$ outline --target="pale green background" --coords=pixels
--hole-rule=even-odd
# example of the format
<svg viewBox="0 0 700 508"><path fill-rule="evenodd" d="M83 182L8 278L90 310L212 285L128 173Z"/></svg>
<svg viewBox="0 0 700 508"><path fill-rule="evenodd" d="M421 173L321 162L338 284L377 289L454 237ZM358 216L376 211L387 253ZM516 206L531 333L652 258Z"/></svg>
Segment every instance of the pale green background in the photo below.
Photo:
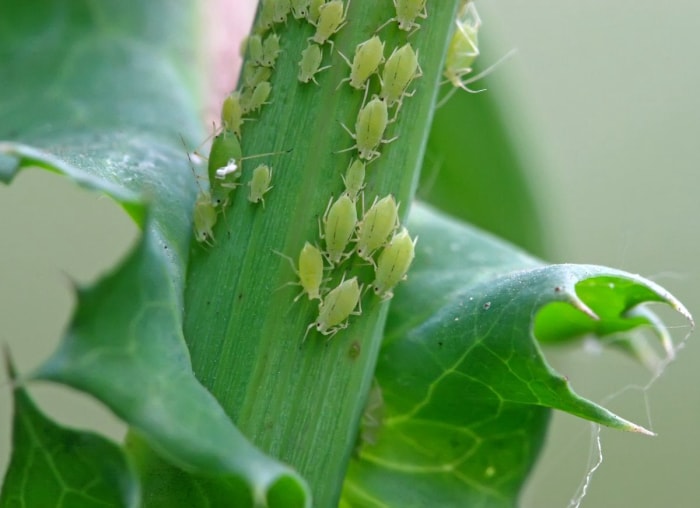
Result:
<svg viewBox="0 0 700 508"><path fill-rule="evenodd" d="M700 72L696 63L700 22L700 4L688 0L675 2L578 0L482 0L477 3L486 29L497 35L503 43L485 57L494 60L513 47L519 52L495 73L523 104L531 139L539 140L534 154L542 163L530 177L542 190L542 209L548 212L552 260L604 264L648 276L670 289L692 310L700 308L696 262L700 253L696 222L700 209L697 199L700 158ZM132 225L109 200L77 191L58 177L28 171L10 188L0 187L0 341L8 344L21 371L28 371L49 354L68 319L72 303L69 279L87 282L116 261L136 235ZM631 389L610 402L612 409L660 433L655 439L602 430L604 462L594 476L582 507L692 507L697 505L697 477L700 470L700 392L697 387L700 350L693 335L677 360L646 394ZM557 416L541 462L522 500L525 508L567 507L588 468L590 426L568 415ZM615 353L594 354L579 348L568 352L547 352L556 367L571 378L579 392L599 401L633 383L645 385L650 375ZM45 410L64 423L108 430L118 438L124 430L108 413L85 398L39 385L33 392ZM0 472L5 468L9 440L10 398L6 386L0 393ZM689 329L670 315L676 339L681 340Z"/></svg>

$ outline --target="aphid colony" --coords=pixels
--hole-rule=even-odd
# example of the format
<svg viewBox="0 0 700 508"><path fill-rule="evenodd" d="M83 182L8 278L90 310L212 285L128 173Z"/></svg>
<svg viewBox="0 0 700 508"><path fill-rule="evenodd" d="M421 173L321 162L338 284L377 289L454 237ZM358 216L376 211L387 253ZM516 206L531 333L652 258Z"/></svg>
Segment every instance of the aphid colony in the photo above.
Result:
<svg viewBox="0 0 700 508"><path fill-rule="evenodd" d="M399 223L399 206L393 195L375 196L370 206L365 210L365 182L368 165L381 157L382 146L396 139L386 137L386 130L397 118L404 99L415 94L411 87L414 80L422 76L418 54L409 41L392 49L388 57L379 31L393 22L409 36L421 27L420 22L428 17L426 0L392 0L396 15L377 28L373 36L357 44L351 58L337 52L348 66L348 74L335 87L340 88L346 83L351 91L363 96L353 130L342 125L354 141L354 145L339 152L356 151L341 177L345 189L342 194L331 197L320 219L318 240L305 242L295 262L287 257L298 280L290 283L301 287L301 291L294 299L295 303L304 295L319 302L316 318L308 325L304 339L312 329L330 338L348 325L349 317L361 314L361 296L369 289L382 300L393 298L393 288L405 278L414 258L416 240ZM240 185L243 158L241 144L245 121L268 104L273 93L271 80L278 58L284 53L279 35L273 32L275 25L286 24L290 16L297 20L304 20L314 28L306 46L299 54L297 80L306 86L310 81L318 85L317 76L332 65L323 65L325 45L331 46L325 55L333 57L333 36L346 25L350 0L263 0L253 32L242 45L242 52L247 57L241 77L241 87L226 98L221 110L221 126L212 143L208 166L209 188L198 195L194 213L195 236L199 242L211 243L218 213L230 203L233 190ZM457 29L449 48L444 76L456 87L466 88L465 77L478 53L476 37L480 22L471 0L463 0L456 23ZM273 168L261 163L251 172L248 182L250 203L265 203L264 196L272 187Z"/></svg>

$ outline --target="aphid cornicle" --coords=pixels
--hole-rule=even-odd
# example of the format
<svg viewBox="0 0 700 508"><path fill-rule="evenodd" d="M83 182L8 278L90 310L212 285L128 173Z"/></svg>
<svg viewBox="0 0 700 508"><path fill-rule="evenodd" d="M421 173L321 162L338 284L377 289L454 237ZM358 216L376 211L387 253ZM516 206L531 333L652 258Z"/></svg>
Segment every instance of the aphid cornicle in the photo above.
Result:
<svg viewBox="0 0 700 508"><path fill-rule="evenodd" d="M301 53L302 58L299 62L299 69L298 80L304 83L312 81L317 85L319 85L315 78L315 74L331 67L330 66L326 66L319 68L322 60L322 48L316 44L310 43Z"/></svg>
<svg viewBox="0 0 700 508"><path fill-rule="evenodd" d="M310 0L291 0L291 8L294 19L301 19L306 18L309 14Z"/></svg>
<svg viewBox="0 0 700 508"><path fill-rule="evenodd" d="M193 216L193 227L196 240L201 243L212 245L214 240L213 228L217 221L218 216L217 211L212 204L211 197L208 192L200 191L195 202Z"/></svg>
<svg viewBox="0 0 700 508"><path fill-rule="evenodd" d="M417 78L423 75L418 62L418 56L409 42L400 48L395 49L387 60L384 66L381 79L381 90L379 96L386 101L388 107L393 106L396 102L400 103L404 96L411 96L413 93L407 93L406 90L412 81Z"/></svg>
<svg viewBox="0 0 700 508"><path fill-rule="evenodd" d="M344 26L346 22L346 11L345 6L342 0L332 0L319 6L319 16L317 21L313 23L316 27L316 32L310 39L317 44L322 45L327 41L332 45L334 44L328 39L332 36Z"/></svg>
<svg viewBox="0 0 700 508"><path fill-rule="evenodd" d="M233 132L240 138L241 134L241 128L243 121L243 113L240 101L240 92L234 90L224 101L221 113L221 119L224 129L227 129Z"/></svg>
<svg viewBox="0 0 700 508"><path fill-rule="evenodd" d="M345 174L342 178L345 185L345 193L354 201L356 200L359 193L361 192L365 185L366 164L359 159L354 159L350 164L347 169Z"/></svg>
<svg viewBox="0 0 700 508"><path fill-rule="evenodd" d="M272 188L270 184L272 176L272 171L270 167L264 164L260 164L254 169L252 177L249 183L250 190L248 198L250 202L255 203L262 202L264 207L264 195Z"/></svg>
<svg viewBox="0 0 700 508"><path fill-rule="evenodd" d="M382 98L376 97L359 110L355 126L355 133L352 133L345 125L341 124L344 128L357 143L348 149L341 150L341 152L351 150L355 148L358 150L358 156L362 159L369 161L381 155L377 149L380 144L385 144L395 140L396 137L387 140L382 139L388 123L387 104Z"/></svg>
<svg viewBox="0 0 700 508"><path fill-rule="evenodd" d="M335 202L331 199L323 217L323 232L321 236L325 241L326 248L325 255L329 262L333 265L337 264L342 261L345 256L345 250L355 229L357 222L357 212L355 203L346 194L342 194Z"/></svg>
<svg viewBox="0 0 700 508"><path fill-rule="evenodd" d="M340 55L351 68L350 76L342 80L338 86L344 82L349 81L351 87L360 90L366 88L369 77L376 72L379 66L384 60L384 44L377 35L357 45L352 63L341 53Z"/></svg>
<svg viewBox="0 0 700 508"><path fill-rule="evenodd" d="M360 302L361 288L358 283L357 276L348 280L344 280L335 288L328 292L319 304L319 310L317 319L308 326L304 339L312 327L325 336L329 336L328 341L340 330L348 327L347 319L352 315L361 315L361 307L358 311L354 311Z"/></svg>
<svg viewBox="0 0 700 508"><path fill-rule="evenodd" d="M385 245L389 237L397 228L399 223L398 214L398 206L392 194L379 200L375 199L374 203L359 222L357 226L356 245L356 250L359 257L368 261L373 265L372 255L376 250Z"/></svg>
<svg viewBox="0 0 700 508"><path fill-rule="evenodd" d="M374 292L384 300L392 298L394 293L392 291L398 282L405 279L415 254L415 245L418 239L412 240L404 227L400 232L395 235L379 256L375 273L375 279L372 285Z"/></svg>
<svg viewBox="0 0 700 508"><path fill-rule="evenodd" d="M317 299L321 300L321 286L324 281L323 276L324 272L323 259L321 252L318 248L306 241L304 246L300 252L298 259L298 270L291 258L281 253L274 251L279 255L288 260L299 281L287 283L283 287L287 285L300 285L303 289L294 299L294 303L305 294L307 295L309 300Z"/></svg>
<svg viewBox="0 0 700 508"><path fill-rule="evenodd" d="M409 31L420 28L420 24L416 23L416 18L427 19L427 10L426 6L427 0L392 0L396 11L396 17L392 18L378 28L377 31L381 30L385 26L393 21L397 21L400 30Z"/></svg>
<svg viewBox="0 0 700 508"><path fill-rule="evenodd" d="M280 45L280 37L276 34L269 34L263 42L261 65L269 68L273 68L280 52L281 52Z"/></svg>

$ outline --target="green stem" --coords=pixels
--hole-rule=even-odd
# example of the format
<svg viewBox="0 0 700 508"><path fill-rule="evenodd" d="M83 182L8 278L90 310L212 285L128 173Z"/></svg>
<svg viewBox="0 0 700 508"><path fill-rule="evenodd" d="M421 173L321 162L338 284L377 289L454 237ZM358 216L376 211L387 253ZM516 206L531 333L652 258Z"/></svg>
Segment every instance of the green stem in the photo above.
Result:
<svg viewBox="0 0 700 508"><path fill-rule="evenodd" d="M359 420L370 387L388 306L368 291L362 299L362 316L350 318L350 326L329 340L313 331L302 341L308 325L317 318L318 303L304 298L292 303L297 287L277 289L296 278L287 261L272 251L281 251L295 260L305 241L322 245L318 237L318 222L331 196L338 197L343 190L342 175L356 151L337 153L355 143L340 125L341 121L353 130L364 93L338 83L349 74L349 68L337 53L329 54L329 45L324 45L324 64L333 66L316 76L321 86L297 82L297 62L313 31L311 25L290 17L286 25L275 25L283 48L272 77L271 103L243 126L242 143L244 156L259 153L293 151L254 161L244 161L241 182L248 183L253 168L261 161L273 166L272 190L267 194L265 208L247 201L247 185L234 190L232 203L215 227L216 243L213 248L196 247L191 257L185 299L185 330L196 375L216 397L242 431L260 448L297 468L311 485L317 507L337 504L344 473L355 442ZM397 140L380 148L382 155L367 167L366 207L376 197L393 193L401 204L401 216L405 218L414 192L429 130L445 52L458 0L428 2L429 16L412 36L398 30L393 22L379 32L386 44L385 57L408 40L418 51L423 75L408 88L417 91L413 97L405 98L396 122L388 126L385 138L398 136ZM356 45L374 35L374 30L395 14L391 2L352 0L345 26L333 38L336 50L351 58ZM336 284L344 270L364 274L364 282L371 281L371 270L355 261L347 262L331 274ZM375 75L370 95L378 91L378 81Z"/></svg>

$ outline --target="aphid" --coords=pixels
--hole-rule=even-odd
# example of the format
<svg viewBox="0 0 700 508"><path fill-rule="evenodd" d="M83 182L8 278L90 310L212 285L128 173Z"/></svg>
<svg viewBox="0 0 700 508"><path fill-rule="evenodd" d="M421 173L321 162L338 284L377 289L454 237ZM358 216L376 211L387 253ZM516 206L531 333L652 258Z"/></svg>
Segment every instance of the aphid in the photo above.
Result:
<svg viewBox="0 0 700 508"><path fill-rule="evenodd" d="M306 18L309 14L310 0L291 0L291 7L292 13L295 19L299 19Z"/></svg>
<svg viewBox="0 0 700 508"><path fill-rule="evenodd" d="M341 53L339 54L351 68L350 76L342 80L338 86L344 82L349 81L352 87L359 90L367 87L366 83L369 77L376 72L379 66L384 60L384 44L379 37L375 35L371 38L356 46L355 54L352 63Z"/></svg>
<svg viewBox="0 0 700 508"><path fill-rule="evenodd" d="M384 300L392 298L393 294L392 290L397 283L405 279L415 254L415 245L418 239L412 240L404 227L400 232L395 235L379 256L375 273L375 279L372 285L374 292Z"/></svg>
<svg viewBox="0 0 700 508"><path fill-rule="evenodd" d="M244 85L252 90L260 82L269 80L272 72L270 68L257 65L251 61L247 61L243 67L243 79Z"/></svg>
<svg viewBox="0 0 700 508"><path fill-rule="evenodd" d="M250 191L248 198L250 202L255 203L262 202L264 207L264 200L263 196L272 188L270 185L272 174L271 168L265 164L261 164L254 169L252 177L249 183Z"/></svg>
<svg viewBox="0 0 700 508"><path fill-rule="evenodd" d="M336 333L342 329L347 328L348 324L347 320L352 315L361 315L361 307L358 311L354 311L360 302L361 288L358 284L357 277L354 277L348 280L344 280L335 288L328 292L319 304L319 311L317 319L308 326L304 339L305 340L309 330L315 327L317 331L324 335L329 336L328 340L333 337Z"/></svg>
<svg viewBox="0 0 700 508"><path fill-rule="evenodd" d="M270 68L274 67L274 65L280 52L280 37L275 34L271 34L264 40L262 50L263 53L262 58L260 65Z"/></svg>
<svg viewBox="0 0 700 508"><path fill-rule="evenodd" d="M355 229L357 222L357 212L355 204L346 194L342 194L334 204L331 197L331 199L323 217L323 232L320 236L325 240L326 249L325 256L332 265L338 264L345 257L344 252Z"/></svg>
<svg viewBox="0 0 700 508"><path fill-rule="evenodd" d="M309 8L307 18L308 21L315 26L320 16L320 7L324 4L326 0L310 0Z"/></svg>
<svg viewBox="0 0 700 508"><path fill-rule="evenodd" d="M342 28L346 22L346 10L342 0L332 0L319 6L319 17L317 21L313 23L316 27L316 31L311 40L317 44L322 45L327 41L334 44L328 39L334 34Z"/></svg>
<svg viewBox="0 0 700 508"><path fill-rule="evenodd" d="M225 129L213 139L208 164L208 174L210 185L210 190L211 202L214 207L225 206L228 202L229 196L234 188L238 185L236 182L241 172L237 170L240 165L239 162L242 158L242 152L240 144L237 137L230 131Z"/></svg>
<svg viewBox="0 0 700 508"><path fill-rule="evenodd" d="M299 81L306 83L312 81L318 85L318 83L315 78L315 74L331 67L329 66L325 66L319 69L322 59L322 48L316 44L310 43L301 53L302 57L299 63L299 72L298 77Z"/></svg>
<svg viewBox="0 0 700 508"><path fill-rule="evenodd" d="M256 33L263 34L273 27L274 23L275 11L275 0L262 0L262 4L260 14L256 26Z"/></svg>
<svg viewBox="0 0 700 508"><path fill-rule="evenodd" d="M387 60L382 73L380 98L384 99L388 107L392 106L396 103L401 101L404 96L410 96L414 93L406 93L406 89L415 78L422 76L422 72L418 62L418 57L409 42L400 48L394 50Z"/></svg>
<svg viewBox="0 0 700 508"><path fill-rule="evenodd" d="M395 140L397 137L386 140L383 137L388 121L387 103L379 97L375 97L360 110L358 114L355 126L355 133L353 134L345 125L341 124L344 128L357 143L353 146L340 152L357 148L358 152L358 156L362 159L369 161L381 155L377 148L381 144L385 144Z"/></svg>
<svg viewBox="0 0 700 508"><path fill-rule="evenodd" d="M241 128L243 121L243 111L240 102L240 92L234 91L224 100L221 113L221 119L224 129L227 129L233 132L240 138L241 134Z"/></svg>
<svg viewBox="0 0 700 508"><path fill-rule="evenodd" d="M359 159L355 159L349 165L343 178L346 190L345 191L348 196L354 201L365 186L365 163Z"/></svg>
<svg viewBox="0 0 700 508"><path fill-rule="evenodd" d="M393 21L397 21L400 30L411 31L415 29L419 29L420 25L415 22L416 18L426 19L427 15L426 0L392 0L396 11L396 17L392 18L378 28L377 31L381 30L386 25Z"/></svg>
<svg viewBox="0 0 700 508"><path fill-rule="evenodd" d="M258 83L253 90L248 106L251 111L258 111L263 105L268 104L267 100L271 92L271 85L269 81L263 81Z"/></svg>
<svg viewBox="0 0 700 508"><path fill-rule="evenodd" d="M374 264L371 256L376 250L384 245L389 237L398 227L398 206L392 194L379 200L375 199L374 203L359 222L357 226L356 249L358 256Z"/></svg>
<svg viewBox="0 0 700 508"><path fill-rule="evenodd" d="M299 279L299 283L291 282L284 285L301 285L302 291L294 299L294 303L305 294L307 295L309 300L317 299L321 300L320 292L323 281L323 272L324 270L322 254L318 248L306 241L298 257L298 270L295 266L291 258L279 252L275 252L289 261L293 270Z"/></svg>
<svg viewBox="0 0 700 508"><path fill-rule="evenodd" d="M287 17L291 10L291 5L290 0L270 0L273 4L273 21L276 23L286 23Z"/></svg>
<svg viewBox="0 0 700 508"><path fill-rule="evenodd" d="M212 245L214 240L213 228L217 221L218 214L215 208L212 204L211 197L208 192L200 191L195 202L193 216L193 227L196 240L201 243Z"/></svg>
<svg viewBox="0 0 700 508"><path fill-rule="evenodd" d="M263 64L264 55L262 39L260 35L250 35L247 39L246 44L247 50L251 61L257 65L262 66Z"/></svg>
<svg viewBox="0 0 700 508"><path fill-rule="evenodd" d="M453 86L470 91L466 85L474 79L465 81L462 78L473 71L472 65L480 53L478 47L478 33L479 23L469 24L464 22L456 21L456 29L451 40L446 57L444 75ZM473 3L468 3L467 8L473 8Z"/></svg>

